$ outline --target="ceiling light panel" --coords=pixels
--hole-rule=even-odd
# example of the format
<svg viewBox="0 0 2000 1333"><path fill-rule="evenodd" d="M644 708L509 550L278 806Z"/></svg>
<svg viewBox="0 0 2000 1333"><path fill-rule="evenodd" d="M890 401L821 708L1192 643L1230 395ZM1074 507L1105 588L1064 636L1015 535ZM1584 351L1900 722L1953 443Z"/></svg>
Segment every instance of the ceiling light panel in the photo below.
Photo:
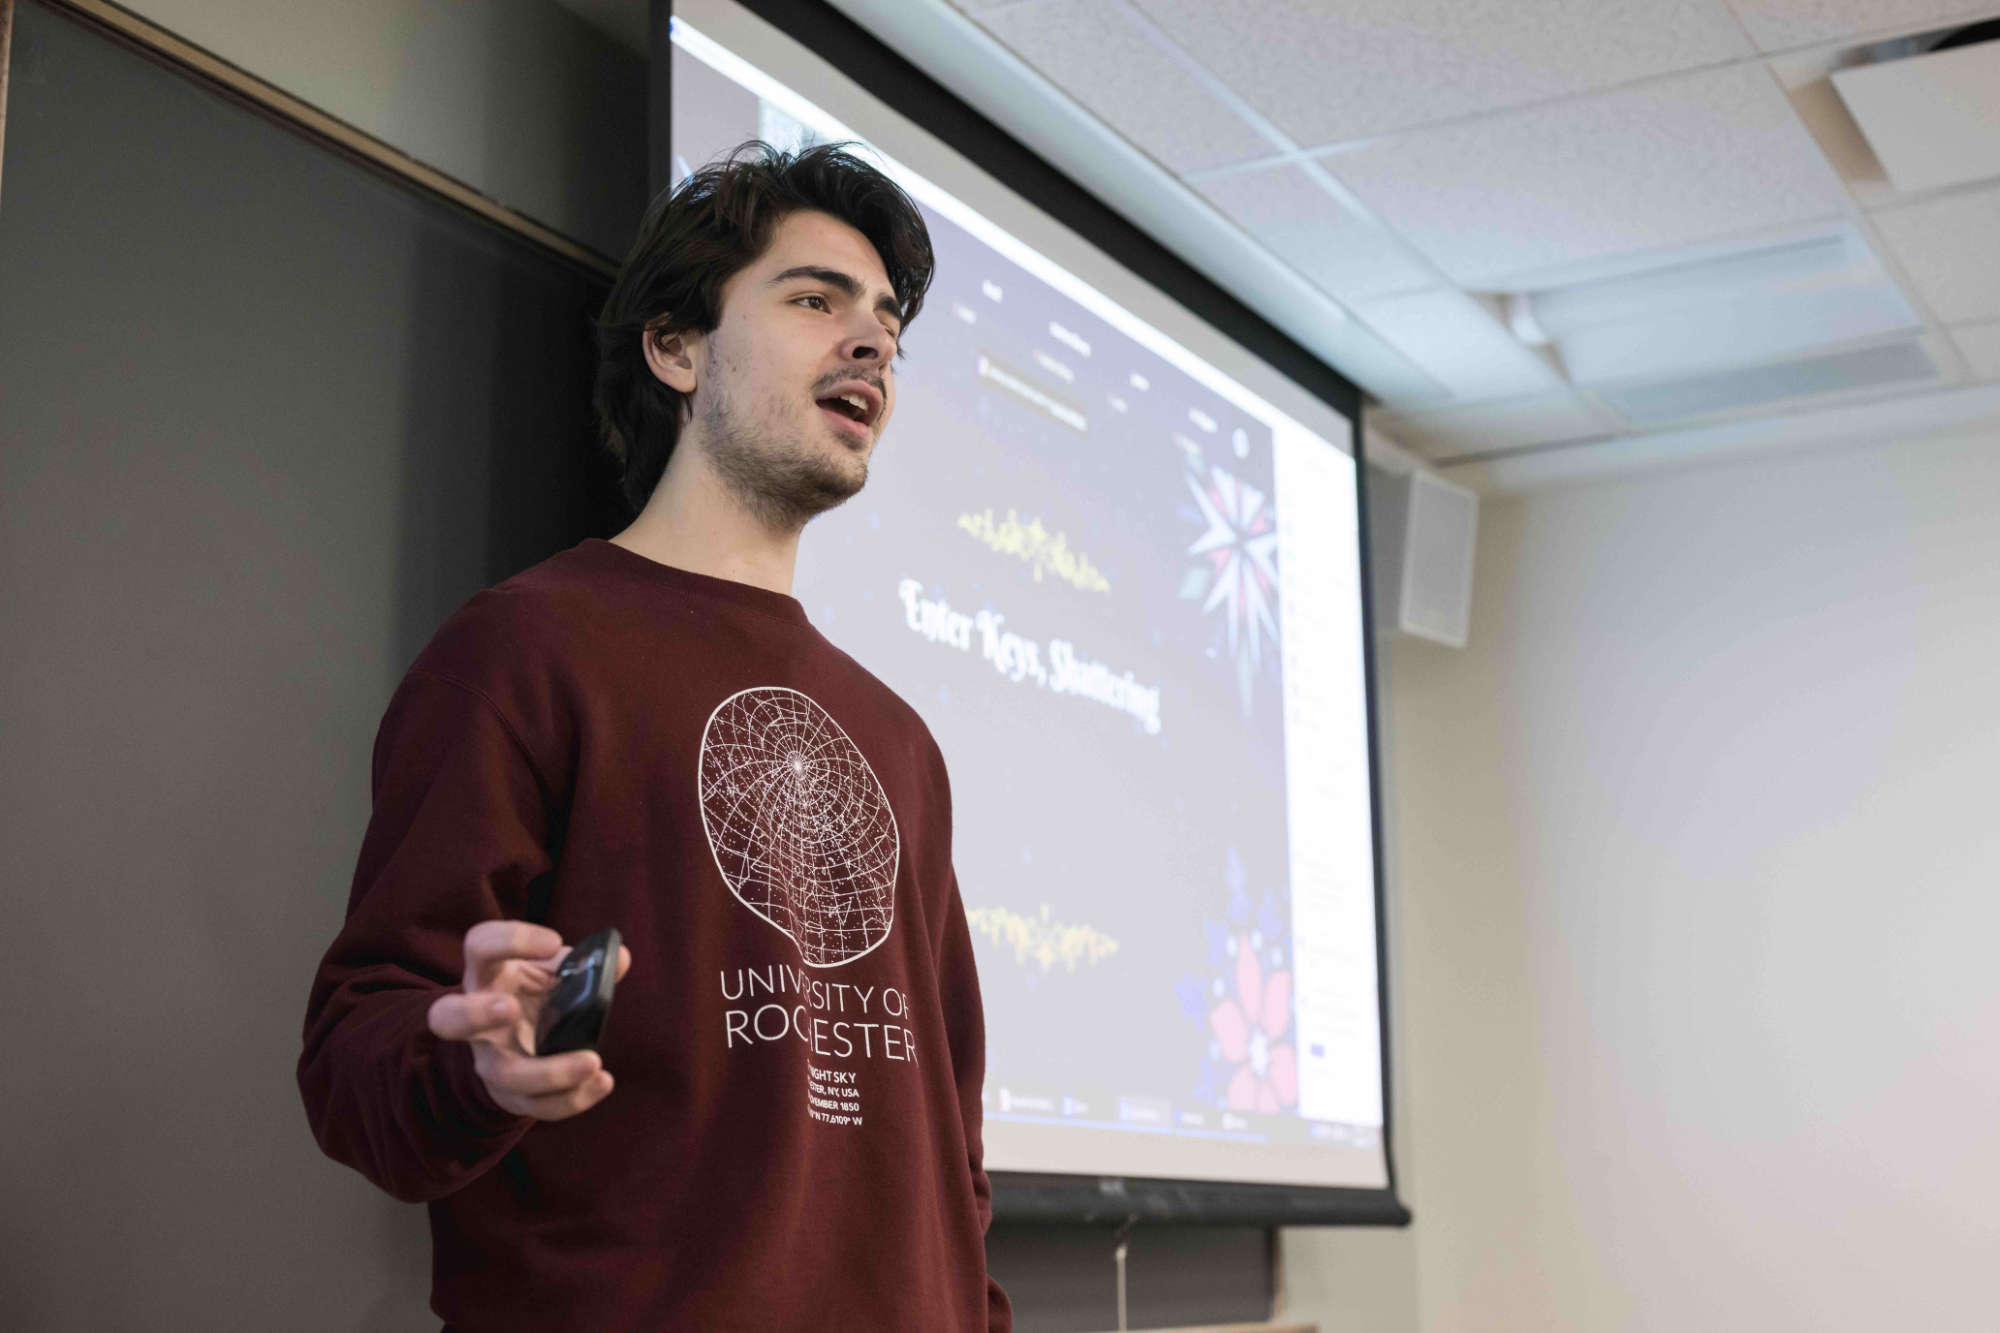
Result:
<svg viewBox="0 0 2000 1333"><path fill-rule="evenodd" d="M1893 257L1909 276L1919 297L1944 323L1965 323L2000 318L2000 189L1990 188L1931 199L1873 214L1871 219Z"/></svg>
<svg viewBox="0 0 2000 1333"><path fill-rule="evenodd" d="M1575 383L1600 386L1613 381L1696 374L1796 356L1822 348L1919 328L1922 323L1899 292L1886 282L1871 286L1799 293L1781 302L1751 296L1642 322L1592 327L1557 342L1563 366Z"/></svg>
<svg viewBox="0 0 2000 1333"><path fill-rule="evenodd" d="M1301 145L1320 146L1589 91L1751 54L1747 41L1718 0L1514 0L1507 4L1470 4L1453 0L1133 0L1141 11Z"/></svg>
<svg viewBox="0 0 2000 1333"><path fill-rule="evenodd" d="M1514 397L1559 389L1563 382L1548 362L1509 333L1492 310L1457 289L1441 289L1358 302L1352 307L1358 317L1391 346L1448 389L1456 398L1471 401Z"/></svg>
<svg viewBox="0 0 2000 1333"><path fill-rule="evenodd" d="M1293 163L1204 178L1194 186L1252 236L1323 290L1345 302L1437 285L1439 276L1388 229L1351 211Z"/></svg>
<svg viewBox="0 0 2000 1333"><path fill-rule="evenodd" d="M1706 254L1687 254L1622 272L1543 285L1538 283L1524 297L1527 321L1546 335L1543 342L1598 325L1640 323L1674 313L1715 307L1750 294L1765 299L1808 289L1880 280L1882 270L1849 225L1794 239Z"/></svg>
<svg viewBox="0 0 2000 1333"><path fill-rule="evenodd" d="M1623 421L1575 390L1424 412L1377 412L1370 423L1394 440L1432 461L1534 445L1614 436L1625 429Z"/></svg>
<svg viewBox="0 0 2000 1333"><path fill-rule="evenodd" d="M1819 448L1850 443L1881 444L1885 441L1912 441L1972 423L1990 423L2000 411L2000 385L1876 395L1873 401L1812 404L1798 412L1649 432L1586 448L1533 451L1482 462L1451 466L1447 475L1491 494L1517 492L1544 485L1598 479L1644 467L1682 465L1736 455L1796 448Z"/></svg>
<svg viewBox="0 0 2000 1333"><path fill-rule="evenodd" d="M1551 106L1413 133L1319 159L1365 204L1461 286L1504 291L1512 274L1652 249L1663 249L1836 216L1846 204L1845 191L1763 67L1751 65L1713 70Z"/></svg>
<svg viewBox="0 0 2000 1333"><path fill-rule="evenodd" d="M1729 260L1756 250L1774 250L1804 242L1823 242L1855 233L1851 223L1822 218L1806 225L1793 225L1653 250L1642 250L1558 264L1509 276L1505 284L1507 290L1541 292L1583 285L1608 284L1620 279L1650 280L1714 261Z"/></svg>
<svg viewBox="0 0 2000 1333"><path fill-rule="evenodd" d="M1772 52L1847 37L1924 28L1963 16L1992 16L1991 6L1968 5L1962 0L1730 0L1746 29L1761 51Z"/></svg>
<svg viewBox="0 0 2000 1333"><path fill-rule="evenodd" d="M1598 388L1598 397L1634 425L1647 426L1704 418L1834 395L1861 396L1890 387L1905 389L1939 382L1939 367L1918 341L1910 340L1680 380Z"/></svg>
<svg viewBox="0 0 2000 1333"><path fill-rule="evenodd" d="M1080 104L1160 162L1176 172L1194 171L1270 155L1275 149L1113 11L1089 0L1051 0L999 9L976 16L983 27Z"/></svg>
<svg viewBox="0 0 2000 1333"><path fill-rule="evenodd" d="M1773 361L1920 327L1920 318L1852 226L1844 225L1819 233L1638 272L1512 295L1508 302L1509 325L1527 341L1552 345L1571 381L1588 386L1642 378L1665 378Z"/></svg>

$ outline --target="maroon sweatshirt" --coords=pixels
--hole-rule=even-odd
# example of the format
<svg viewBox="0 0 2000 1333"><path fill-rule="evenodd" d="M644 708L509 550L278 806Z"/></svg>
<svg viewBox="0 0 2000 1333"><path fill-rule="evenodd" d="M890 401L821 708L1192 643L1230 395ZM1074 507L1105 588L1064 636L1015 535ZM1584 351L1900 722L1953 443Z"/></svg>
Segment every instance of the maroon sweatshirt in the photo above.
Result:
<svg viewBox="0 0 2000 1333"><path fill-rule="evenodd" d="M951 861L951 802L943 756L914 710L811 627L798 600L670 567L593 538L469 599L427 645L391 699L373 750L373 807L342 928L311 989L298 1081L320 1147L400 1199L428 1202L434 1241L434 1310L455 1330L701 1330L1009 1330L1011 1307L984 1267L990 1184L982 1165L983 1015L968 928ZM496 917L539 921L570 940L616 925L633 955L598 1046L616 1087L598 1106L562 1122L535 1123L497 1108L474 1071L469 1046L429 1035L428 1006L461 980L464 932Z"/></svg>

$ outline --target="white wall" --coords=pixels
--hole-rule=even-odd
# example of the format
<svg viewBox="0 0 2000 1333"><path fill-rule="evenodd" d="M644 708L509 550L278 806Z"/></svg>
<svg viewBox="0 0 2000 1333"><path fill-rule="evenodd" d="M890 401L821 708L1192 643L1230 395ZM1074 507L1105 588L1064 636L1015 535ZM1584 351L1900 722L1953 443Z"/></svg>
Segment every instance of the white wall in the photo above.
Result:
<svg viewBox="0 0 2000 1333"><path fill-rule="evenodd" d="M623 256L645 204L645 61L551 0L349 0L334 4L287 0L121 0L125 8L548 227L615 258Z"/></svg>
<svg viewBox="0 0 2000 1333"><path fill-rule="evenodd" d="M1406 1123L1400 1151L1418 1224L1406 1237L1292 1232L1287 1277L1328 1329L1966 1331L1994 1327L2000 1133L2000 433L1991 428L1947 437L1794 454L1521 497L1483 512L1473 644L1462 654L1405 641L1389 652Z"/></svg>

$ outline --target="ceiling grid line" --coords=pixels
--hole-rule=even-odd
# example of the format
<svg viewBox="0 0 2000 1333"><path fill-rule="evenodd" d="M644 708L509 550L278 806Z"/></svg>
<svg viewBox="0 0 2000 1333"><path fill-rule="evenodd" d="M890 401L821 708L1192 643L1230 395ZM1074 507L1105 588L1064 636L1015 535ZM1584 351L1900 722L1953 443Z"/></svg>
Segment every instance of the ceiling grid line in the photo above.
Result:
<svg viewBox="0 0 2000 1333"><path fill-rule="evenodd" d="M1198 82L1227 109L1280 151L1275 160L1299 167L1303 174L1349 214L1380 231L1409 262L1428 271L1435 286L1455 288L1456 284L1425 255L1401 237L1318 162L1305 154L1300 146L1190 52L1128 0L1105 0L1139 35ZM1194 182L1194 174L1180 173L1182 180Z"/></svg>
<svg viewBox="0 0 2000 1333"><path fill-rule="evenodd" d="M1495 119L1560 109L1568 104L1594 101L1608 94L1672 83L1696 74L1769 64L1765 58L1753 55L1668 70L1616 83L1495 108L1473 111L1409 125L1388 132L1299 147L1293 152L1258 161L1226 164L1185 174L1190 181L1219 179L1260 166L1310 159L1317 160L1393 145L1398 140L1458 127L1488 123Z"/></svg>
<svg viewBox="0 0 2000 1333"><path fill-rule="evenodd" d="M1733 0L1719 0L1721 7L1742 37L1746 46L1753 52L1760 50L1754 34Z"/></svg>

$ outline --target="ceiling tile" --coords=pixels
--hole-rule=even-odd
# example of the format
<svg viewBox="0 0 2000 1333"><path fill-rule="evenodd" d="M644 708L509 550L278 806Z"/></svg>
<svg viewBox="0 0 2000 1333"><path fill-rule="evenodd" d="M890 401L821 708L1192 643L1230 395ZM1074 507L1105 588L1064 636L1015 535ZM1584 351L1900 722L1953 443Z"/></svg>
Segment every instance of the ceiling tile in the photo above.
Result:
<svg viewBox="0 0 2000 1333"><path fill-rule="evenodd" d="M1547 362L1513 336L1486 306L1457 289L1441 289L1376 299L1352 305L1357 316L1395 349L1461 399L1473 401L1506 398L1558 389L1564 383Z"/></svg>
<svg viewBox="0 0 2000 1333"><path fill-rule="evenodd" d="M1904 59L1832 71L1830 81L1895 188L1907 195L2000 177L2000 136L1993 131L2000 122L2000 42L1987 41Z"/></svg>
<svg viewBox="0 0 2000 1333"><path fill-rule="evenodd" d="M1967 362L1973 381L2000 380L2000 321L1954 328L1950 332Z"/></svg>
<svg viewBox="0 0 2000 1333"><path fill-rule="evenodd" d="M1133 0L1139 9L1266 116L1305 147L1322 146L1472 114L1575 94L1751 54L1751 48L1720 0L1519 0L1471 5L1461 0Z"/></svg>
<svg viewBox="0 0 2000 1333"><path fill-rule="evenodd" d="M1438 273L1414 255L1400 239L1376 222L1356 215L1295 164L1205 178L1195 186L1255 239L1320 288L1344 302L1439 284Z"/></svg>
<svg viewBox="0 0 2000 1333"><path fill-rule="evenodd" d="M1730 0L1751 37L1762 51L1775 51L1842 38L1888 32L1920 31L1960 16L1991 17L1991 6L1969 5L1963 0Z"/></svg>
<svg viewBox="0 0 2000 1333"><path fill-rule="evenodd" d="M1223 105L1116 12L1090 0L1051 0L1002 8L976 17L987 30L1081 105L1175 172L1193 171L1270 155L1275 146Z"/></svg>
<svg viewBox="0 0 2000 1333"><path fill-rule="evenodd" d="M1958 323L2000 318L2000 189L1989 188L1971 192L1949 195L1872 214L1872 220L1890 252L1908 274L1918 295L1942 322Z"/></svg>
<svg viewBox="0 0 2000 1333"><path fill-rule="evenodd" d="M1752 65L1714 70L1556 105L1408 134L1320 159L1359 199L1460 284L1476 289L1504 290L1508 276L1595 258L1668 248L1832 216L1847 199L1841 185L1763 67Z"/></svg>
<svg viewBox="0 0 2000 1333"><path fill-rule="evenodd" d="M1425 412L1380 412L1369 415L1369 423L1400 444L1433 461L1535 445L1621 435L1626 428L1616 416L1584 396L1573 391Z"/></svg>

